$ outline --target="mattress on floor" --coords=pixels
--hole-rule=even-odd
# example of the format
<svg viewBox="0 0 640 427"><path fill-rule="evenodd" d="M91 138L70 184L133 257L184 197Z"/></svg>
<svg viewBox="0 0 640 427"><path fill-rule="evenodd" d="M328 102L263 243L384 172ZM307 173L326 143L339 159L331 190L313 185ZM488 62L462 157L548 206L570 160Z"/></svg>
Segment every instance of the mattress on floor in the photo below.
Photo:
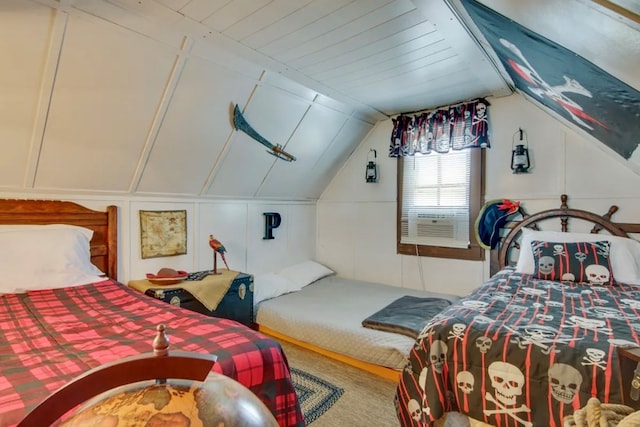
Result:
<svg viewBox="0 0 640 427"><path fill-rule="evenodd" d="M402 334L380 331L363 327L361 322L366 318L402 296L407 295L422 297L442 297L454 302L460 297L452 295L440 294L342 278L333 275L319 280L298 291L260 302L256 308L256 323L288 336L365 362L400 370L404 367L409 352L415 340Z"/></svg>

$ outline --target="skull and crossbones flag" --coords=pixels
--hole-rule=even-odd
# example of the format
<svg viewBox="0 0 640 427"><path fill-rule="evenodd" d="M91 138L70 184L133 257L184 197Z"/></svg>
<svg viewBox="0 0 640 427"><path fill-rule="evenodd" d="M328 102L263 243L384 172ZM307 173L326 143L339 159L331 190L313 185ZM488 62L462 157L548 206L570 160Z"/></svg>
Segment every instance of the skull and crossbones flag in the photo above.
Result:
<svg viewBox="0 0 640 427"><path fill-rule="evenodd" d="M638 117L640 110L640 92L573 52L495 12L474 0L461 0L462 4L495 52L516 88L532 100L541 104L600 141L628 161L640 143L640 121Z"/></svg>

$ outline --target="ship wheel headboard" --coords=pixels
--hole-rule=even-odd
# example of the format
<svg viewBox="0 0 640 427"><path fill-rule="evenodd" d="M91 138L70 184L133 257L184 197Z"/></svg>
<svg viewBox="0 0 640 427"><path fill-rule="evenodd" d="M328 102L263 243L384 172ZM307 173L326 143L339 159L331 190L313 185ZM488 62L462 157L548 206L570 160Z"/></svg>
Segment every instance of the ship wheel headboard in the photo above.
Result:
<svg viewBox="0 0 640 427"><path fill-rule="evenodd" d="M526 227L537 230L542 222L550 220L559 220L561 231L566 232L570 231L570 221L577 220L588 223L591 228L590 233L599 233L603 231L609 234L618 236L629 237L629 233L640 233L640 224L626 223L615 223L610 219L618 210L618 206L612 205L606 213L600 214L578 209L569 208L567 202L569 197L565 193L561 197L561 207L554 209L544 210L530 215L521 207L523 219L519 221L511 221L505 225L503 234L507 233L501 240L496 250L492 251L491 268L491 275L506 266L515 264L514 252L520 248L519 243L521 236L522 229Z"/></svg>

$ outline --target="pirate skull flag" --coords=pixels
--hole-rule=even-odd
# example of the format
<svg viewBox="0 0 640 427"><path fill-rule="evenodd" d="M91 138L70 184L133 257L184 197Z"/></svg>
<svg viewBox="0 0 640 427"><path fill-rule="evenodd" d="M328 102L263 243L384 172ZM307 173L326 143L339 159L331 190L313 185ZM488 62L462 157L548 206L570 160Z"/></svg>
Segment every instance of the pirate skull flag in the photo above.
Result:
<svg viewBox="0 0 640 427"><path fill-rule="evenodd" d="M527 29L473 0L461 0L464 7L496 53L518 90L555 112L606 145L625 159L629 160L640 142L640 92L573 52Z"/></svg>

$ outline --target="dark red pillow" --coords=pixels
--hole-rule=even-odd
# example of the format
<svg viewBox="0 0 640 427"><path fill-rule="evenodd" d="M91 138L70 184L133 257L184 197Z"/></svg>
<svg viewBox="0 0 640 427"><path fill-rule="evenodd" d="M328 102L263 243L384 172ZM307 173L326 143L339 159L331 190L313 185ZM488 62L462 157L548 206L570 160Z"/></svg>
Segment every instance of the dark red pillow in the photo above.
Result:
<svg viewBox="0 0 640 427"><path fill-rule="evenodd" d="M535 263L534 276L541 279L557 281L587 282L597 285L608 285L613 283L613 276L610 261L610 242L606 241L586 242L548 242L535 240L531 242Z"/></svg>

